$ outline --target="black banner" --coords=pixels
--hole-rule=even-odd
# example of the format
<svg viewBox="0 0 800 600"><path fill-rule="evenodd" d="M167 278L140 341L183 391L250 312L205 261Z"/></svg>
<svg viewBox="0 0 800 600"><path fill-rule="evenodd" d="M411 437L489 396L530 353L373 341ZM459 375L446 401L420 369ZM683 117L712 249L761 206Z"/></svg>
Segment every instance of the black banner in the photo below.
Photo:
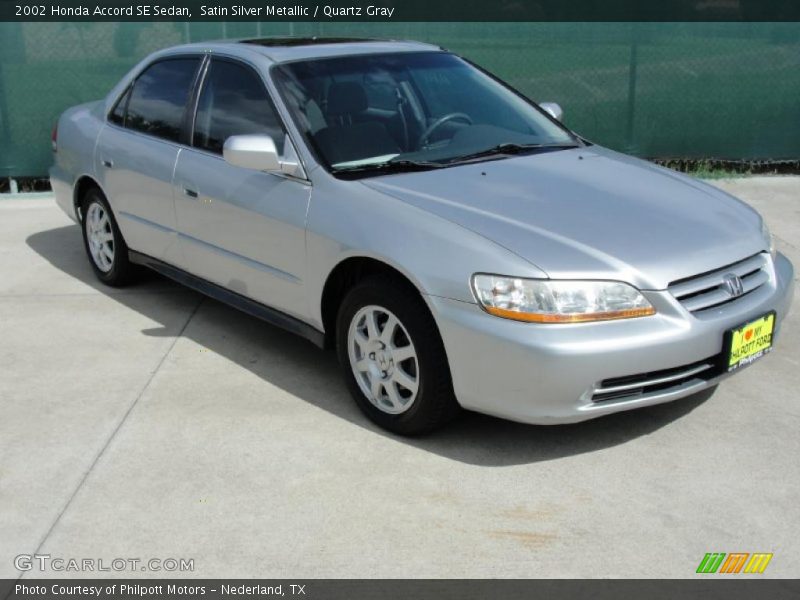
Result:
<svg viewBox="0 0 800 600"><path fill-rule="evenodd" d="M141 2L130 0L71 0L49 1L5 0L0 3L0 21L263 21L326 21L365 22L384 21L407 22L456 21L460 22L583 21L598 22L645 21L800 21L800 3L795 0L728 0L722 1L670 0L353 0L349 2L334 0L323 3L313 0L291 0L275 2L268 0L203 1L191 0L167 0L151 2Z"/></svg>
<svg viewBox="0 0 800 600"><path fill-rule="evenodd" d="M0 580L0 600L182 600L195 597L211 600L290 598L296 600L358 600L362 599L447 600L522 600L545 599L618 600L622 598L657 600L707 600L718 599L733 600L746 599L795 600L800 594L800 580L763 580L758 576L720 579L713 575L691 580L384 580L167 580L130 579L122 580L100 579L51 580L43 579Z"/></svg>

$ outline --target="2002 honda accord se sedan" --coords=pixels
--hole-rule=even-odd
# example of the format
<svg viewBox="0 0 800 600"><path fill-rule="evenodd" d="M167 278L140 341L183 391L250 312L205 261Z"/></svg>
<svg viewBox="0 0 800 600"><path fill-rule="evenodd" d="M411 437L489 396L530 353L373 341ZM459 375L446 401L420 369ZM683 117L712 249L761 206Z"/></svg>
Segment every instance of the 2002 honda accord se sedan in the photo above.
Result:
<svg viewBox="0 0 800 600"><path fill-rule="evenodd" d="M562 126L557 104L537 105L481 69L437 47L419 43L345 39L289 38L186 45L158 52L135 67L103 101L71 108L61 117L53 136L55 163L50 175L58 204L81 225L90 264L100 281L115 286L128 282L138 263L325 346L335 346L349 387L359 407L379 425L402 434L421 433L443 423L461 407L529 423L566 423L682 398L702 391L768 352L792 299L793 266L776 250L761 216L740 201L696 180L592 144Z"/></svg>

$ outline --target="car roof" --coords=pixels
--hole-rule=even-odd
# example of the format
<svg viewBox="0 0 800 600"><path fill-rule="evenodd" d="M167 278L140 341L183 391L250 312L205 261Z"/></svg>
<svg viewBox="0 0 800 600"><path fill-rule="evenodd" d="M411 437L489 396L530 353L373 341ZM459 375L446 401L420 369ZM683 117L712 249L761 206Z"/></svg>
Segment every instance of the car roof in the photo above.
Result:
<svg viewBox="0 0 800 600"><path fill-rule="evenodd" d="M366 54L431 51L442 51L441 47L421 42L339 37L272 37L266 38L228 40L194 43L170 48L166 53L170 54L188 51L219 51L243 56L257 54L277 63L299 60Z"/></svg>

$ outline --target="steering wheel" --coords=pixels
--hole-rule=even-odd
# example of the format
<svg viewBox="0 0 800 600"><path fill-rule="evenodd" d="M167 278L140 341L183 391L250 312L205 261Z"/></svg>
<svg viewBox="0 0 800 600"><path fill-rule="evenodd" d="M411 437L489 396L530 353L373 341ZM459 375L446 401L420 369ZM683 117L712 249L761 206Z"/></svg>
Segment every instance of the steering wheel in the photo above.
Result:
<svg viewBox="0 0 800 600"><path fill-rule="evenodd" d="M452 120L459 119L465 121L470 125L472 125L473 121L469 115L461 112L454 112L443 116L427 127L420 137L418 144L420 148L426 146L433 132L435 131L444 124Z"/></svg>

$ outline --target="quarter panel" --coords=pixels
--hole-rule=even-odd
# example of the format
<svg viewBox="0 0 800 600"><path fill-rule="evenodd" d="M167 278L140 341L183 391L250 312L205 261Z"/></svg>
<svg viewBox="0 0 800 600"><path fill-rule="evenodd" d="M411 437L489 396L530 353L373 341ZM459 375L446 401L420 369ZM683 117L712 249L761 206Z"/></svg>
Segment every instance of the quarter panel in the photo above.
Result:
<svg viewBox="0 0 800 600"><path fill-rule="evenodd" d="M51 184L57 204L74 220L78 220L74 208L74 187L79 178L86 175L95 178L94 152L99 133L103 127L101 103L93 102L68 109L60 118L58 124L58 149L54 156L54 164L50 171Z"/></svg>

